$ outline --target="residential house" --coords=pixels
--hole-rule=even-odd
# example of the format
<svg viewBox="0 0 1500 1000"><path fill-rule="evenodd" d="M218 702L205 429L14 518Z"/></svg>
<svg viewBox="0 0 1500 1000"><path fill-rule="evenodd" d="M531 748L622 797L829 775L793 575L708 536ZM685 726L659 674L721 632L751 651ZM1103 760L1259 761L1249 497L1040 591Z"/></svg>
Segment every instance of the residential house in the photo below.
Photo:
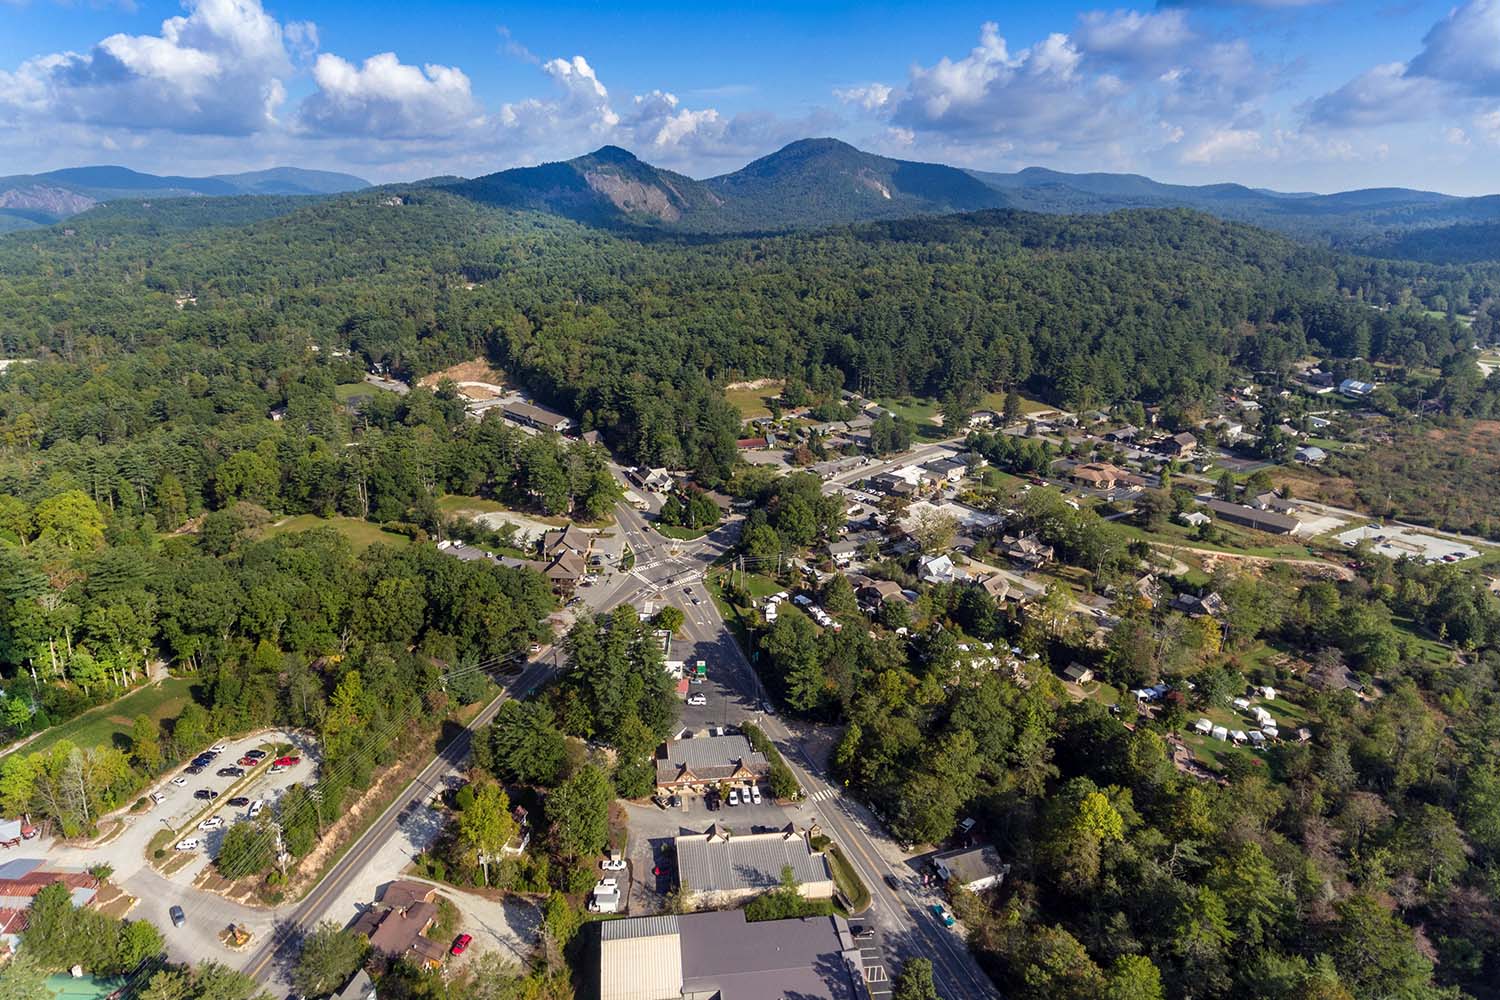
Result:
<svg viewBox="0 0 1500 1000"><path fill-rule="evenodd" d="M997 602L1003 601L1011 595L1010 581L1003 574L996 573L988 576L979 582L979 586L992 598Z"/></svg>
<svg viewBox="0 0 1500 1000"><path fill-rule="evenodd" d="M829 542L827 546L828 553L837 565L846 566L855 558L862 544L860 540L848 536Z"/></svg>
<svg viewBox="0 0 1500 1000"><path fill-rule="evenodd" d="M1092 462L1074 467L1069 474L1069 479L1082 486L1101 491L1111 491L1121 486L1138 486L1142 481L1137 477L1110 463L1100 462Z"/></svg>
<svg viewBox="0 0 1500 1000"><path fill-rule="evenodd" d="M944 882L956 882L969 891L976 892L998 886L1010 870L1010 866L1001 862L998 852L991 844L939 853L931 861Z"/></svg>
<svg viewBox="0 0 1500 1000"><path fill-rule="evenodd" d="M1062 671L1063 678L1070 683L1080 685L1093 682L1095 675L1093 670L1076 662L1071 664Z"/></svg>
<svg viewBox="0 0 1500 1000"><path fill-rule="evenodd" d="M748 922L741 908L673 916L669 915L613 920L599 924L599 1000L856 1000L867 995L861 983L863 970L860 951L844 918L816 917Z"/></svg>
<svg viewBox="0 0 1500 1000"><path fill-rule="evenodd" d="M571 418L528 402L516 401L504 404L502 414L511 421L534 429L564 433L574 426Z"/></svg>
<svg viewBox="0 0 1500 1000"><path fill-rule="evenodd" d="M970 415L968 422L970 428L987 427L999 427L1003 421L1003 415L993 410L982 409L974 412Z"/></svg>
<svg viewBox="0 0 1500 1000"><path fill-rule="evenodd" d="M586 444L593 446L599 446L603 444L603 438L601 432L597 430L591 430L581 434L581 440Z"/></svg>
<svg viewBox="0 0 1500 1000"><path fill-rule="evenodd" d="M1300 463L1307 464L1317 464L1323 462L1327 457L1326 451L1320 447L1308 445L1298 447L1295 452L1295 460Z"/></svg>
<svg viewBox="0 0 1500 1000"><path fill-rule="evenodd" d="M1227 607L1221 596L1215 592L1210 592L1204 596L1182 593L1175 596L1169 606L1174 610L1185 613L1192 617L1218 617L1226 611Z"/></svg>
<svg viewBox="0 0 1500 1000"><path fill-rule="evenodd" d="M768 447L768 440L764 437L749 437L737 439L737 448L741 451L759 450Z"/></svg>
<svg viewBox="0 0 1500 1000"><path fill-rule="evenodd" d="M922 582L935 583L952 583L961 575L953 563L950 557L945 554L921 557L918 564L918 577Z"/></svg>
<svg viewBox="0 0 1500 1000"><path fill-rule="evenodd" d="M368 972L362 968L357 970L345 985L337 993L333 994L333 1000L377 1000L377 990Z"/></svg>
<svg viewBox="0 0 1500 1000"><path fill-rule="evenodd" d="M705 833L680 835L673 840L680 886L698 903L717 908L734 905L781 886L783 869L790 867L802 897L810 899L832 898L835 887L830 865L823 853L813 848L809 831L799 831L792 823L779 831L756 833L733 833L717 822Z"/></svg>
<svg viewBox="0 0 1500 1000"><path fill-rule="evenodd" d="M1192 511L1177 514L1177 519L1183 524L1190 527L1199 527L1212 522L1212 517L1201 511Z"/></svg>
<svg viewBox="0 0 1500 1000"><path fill-rule="evenodd" d="M435 967L440 965L448 949L444 944L426 937L425 933L437 917L437 906L432 902L433 890L429 886L409 880L395 880L386 887L379 904L366 909L350 928L353 933L367 937L373 949L392 959L405 957L420 965Z"/></svg>
<svg viewBox="0 0 1500 1000"><path fill-rule="evenodd" d="M1133 442L1139 434L1141 430L1132 424L1127 424L1121 427L1106 432L1104 436L1106 440L1117 443L1126 443Z"/></svg>
<svg viewBox="0 0 1500 1000"><path fill-rule="evenodd" d="M1162 452L1171 458L1186 459L1191 457L1197 448L1198 444L1197 438L1189 432L1182 432L1166 439L1161 445Z"/></svg>
<svg viewBox="0 0 1500 1000"><path fill-rule="evenodd" d="M693 737L668 741L659 748L656 761L656 783L658 792L663 794L700 793L724 784L746 788L762 781L769 775L770 765L763 755L753 749L745 735L729 735Z"/></svg>
<svg viewBox="0 0 1500 1000"><path fill-rule="evenodd" d="M1270 510L1260 510L1250 506L1215 499L1203 502L1203 506L1219 520L1272 534L1296 535L1301 530L1302 524L1297 518Z"/></svg>
<svg viewBox="0 0 1500 1000"><path fill-rule="evenodd" d="M1044 544L1034 533L1022 536L1003 536L1002 543L1006 557L1014 562L1033 569L1037 569L1052 561L1054 554L1053 546Z"/></svg>
<svg viewBox="0 0 1500 1000"><path fill-rule="evenodd" d="M1135 597L1146 602L1147 607L1153 608L1160 602L1162 589L1160 582L1154 574L1146 574L1135 581L1132 588Z"/></svg>
<svg viewBox="0 0 1500 1000"><path fill-rule="evenodd" d="M1338 384L1338 392L1346 397L1355 399L1367 397L1375 391L1376 387L1373 383L1347 378Z"/></svg>
<svg viewBox="0 0 1500 1000"><path fill-rule="evenodd" d="M856 596L863 606L871 610L876 609L891 601L899 601L905 603L909 603L899 584L890 580L874 580L856 590Z"/></svg>

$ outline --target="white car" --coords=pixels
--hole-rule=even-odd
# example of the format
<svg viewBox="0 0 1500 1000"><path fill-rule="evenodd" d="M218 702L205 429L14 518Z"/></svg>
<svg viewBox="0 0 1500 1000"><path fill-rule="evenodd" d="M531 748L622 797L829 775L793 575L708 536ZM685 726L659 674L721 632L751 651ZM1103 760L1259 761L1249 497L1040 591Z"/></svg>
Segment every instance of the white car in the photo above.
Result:
<svg viewBox="0 0 1500 1000"><path fill-rule="evenodd" d="M181 851L196 851L201 845L200 839L195 838L189 838L179 841L176 845L176 850Z"/></svg>
<svg viewBox="0 0 1500 1000"><path fill-rule="evenodd" d="M617 888L618 884L616 878L604 878L599 881L598 886L599 888L610 889Z"/></svg>
<svg viewBox="0 0 1500 1000"><path fill-rule="evenodd" d="M175 786L182 787L188 783L187 777L179 775L170 779L170 783Z"/></svg>
<svg viewBox="0 0 1500 1000"><path fill-rule="evenodd" d="M227 745L223 743L216 743L215 745L211 746L207 752L214 754L221 754L227 749Z"/></svg>
<svg viewBox="0 0 1500 1000"><path fill-rule="evenodd" d="M258 799L251 802L248 808L247 815L249 819L255 819L262 811L265 804L263 800Z"/></svg>
<svg viewBox="0 0 1500 1000"><path fill-rule="evenodd" d="M736 789L731 789L729 793L727 802L729 806L737 806L740 801L740 792Z"/></svg>
<svg viewBox="0 0 1500 1000"><path fill-rule="evenodd" d="M214 816L202 821L199 825L199 829L205 831L217 830L224 828L224 821L222 817L218 816Z"/></svg>
<svg viewBox="0 0 1500 1000"><path fill-rule="evenodd" d="M701 706L706 705L707 701L706 695L700 693L696 693L687 698L686 703L691 706Z"/></svg>
<svg viewBox="0 0 1500 1000"><path fill-rule="evenodd" d="M151 793L150 796L151 801L155 804L160 804L166 797L164 792L157 791Z"/></svg>
<svg viewBox="0 0 1500 1000"><path fill-rule="evenodd" d="M750 794L752 803L759 804L762 802L762 795L758 786L752 785L750 789Z"/></svg>
<svg viewBox="0 0 1500 1000"><path fill-rule="evenodd" d="M601 869L605 871L622 871L626 869L627 865L626 861L622 859L606 859L600 862Z"/></svg>

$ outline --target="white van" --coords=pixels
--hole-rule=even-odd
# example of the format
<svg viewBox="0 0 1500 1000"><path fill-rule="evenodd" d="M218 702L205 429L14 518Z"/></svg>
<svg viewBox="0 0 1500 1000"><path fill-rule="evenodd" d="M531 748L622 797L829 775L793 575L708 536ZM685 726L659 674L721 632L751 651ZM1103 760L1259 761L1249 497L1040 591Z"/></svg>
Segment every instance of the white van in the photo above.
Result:
<svg viewBox="0 0 1500 1000"><path fill-rule="evenodd" d="M179 841L176 845L176 850L181 851L196 851L201 845L200 839L195 838L189 838Z"/></svg>
<svg viewBox="0 0 1500 1000"><path fill-rule="evenodd" d="M251 802L249 806L247 815L249 819L255 819L260 814L264 807L264 800L257 799Z"/></svg>

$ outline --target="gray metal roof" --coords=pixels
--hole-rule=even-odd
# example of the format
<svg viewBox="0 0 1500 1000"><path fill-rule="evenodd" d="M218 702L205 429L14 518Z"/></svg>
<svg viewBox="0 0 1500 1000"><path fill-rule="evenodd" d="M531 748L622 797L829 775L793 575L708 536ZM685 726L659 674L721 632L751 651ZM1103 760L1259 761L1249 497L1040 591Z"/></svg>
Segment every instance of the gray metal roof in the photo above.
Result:
<svg viewBox="0 0 1500 1000"><path fill-rule="evenodd" d="M729 776L738 762L755 774L766 774L769 770L769 763L763 755L752 749L746 736L736 734L710 737L700 737L669 741L657 760L658 783L674 780L679 769L685 766L706 780L716 780Z"/></svg>
<svg viewBox="0 0 1500 1000"><path fill-rule="evenodd" d="M800 1000L852 1000L856 995L852 974L845 958L840 918L823 917L746 923L742 909L688 915L681 919L683 995L719 993L720 1000L781 1000L794 997Z"/></svg>
<svg viewBox="0 0 1500 1000"><path fill-rule="evenodd" d="M681 880L694 892L713 892L776 888L780 883L783 868L790 865L798 883L828 882L832 878L826 857L811 852L805 837L779 833L730 836L727 840L699 835L676 838L675 846Z"/></svg>
<svg viewBox="0 0 1500 1000"><path fill-rule="evenodd" d="M679 933L679 917L670 915L607 921L601 922L601 940L623 940L633 938L674 935Z"/></svg>

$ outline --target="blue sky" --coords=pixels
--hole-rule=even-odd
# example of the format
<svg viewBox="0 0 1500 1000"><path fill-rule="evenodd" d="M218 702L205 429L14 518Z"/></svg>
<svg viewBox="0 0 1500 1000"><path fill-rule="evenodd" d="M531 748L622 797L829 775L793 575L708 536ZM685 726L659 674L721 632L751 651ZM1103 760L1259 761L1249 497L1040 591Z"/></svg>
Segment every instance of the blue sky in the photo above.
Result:
<svg viewBox="0 0 1500 1000"><path fill-rule="evenodd" d="M1185 184L1230 180L1291 191L1402 185L1473 194L1500 188L1500 0L1164 0L1134 4L1003 3L561 3L539 4L185 0L178 2L0 0L0 175L91 163L117 163L154 172L207 173L287 164L348 170L378 181L487 171L571 156L611 141L659 164L700 177L731 170L796 138L828 134L888 155L1003 171L1036 164L1066 170L1131 171Z"/></svg>

